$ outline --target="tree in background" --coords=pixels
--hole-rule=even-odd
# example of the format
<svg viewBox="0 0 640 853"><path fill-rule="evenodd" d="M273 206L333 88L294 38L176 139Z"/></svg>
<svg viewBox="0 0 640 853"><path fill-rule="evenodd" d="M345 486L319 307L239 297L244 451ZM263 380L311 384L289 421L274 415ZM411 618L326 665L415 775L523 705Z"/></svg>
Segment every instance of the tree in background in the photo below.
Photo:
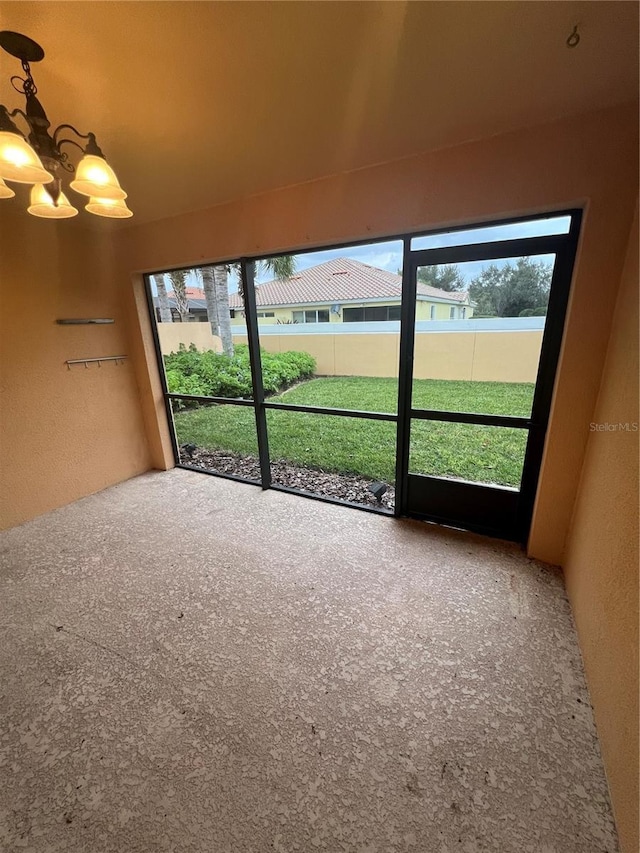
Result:
<svg viewBox="0 0 640 853"><path fill-rule="evenodd" d="M458 292L466 289L466 285L465 280L457 265L453 264L445 265L431 265L418 268L417 277L418 282L448 292Z"/></svg>
<svg viewBox="0 0 640 853"><path fill-rule="evenodd" d="M281 281L292 276L296 270L296 256L284 255L278 257L268 258L262 261L264 268L272 273L277 280Z"/></svg>
<svg viewBox="0 0 640 853"><path fill-rule="evenodd" d="M181 322L186 322L189 311L188 298L186 292L187 277L191 271L202 281L208 319L212 334L220 337L224 353L230 357L234 354L229 297L228 276L233 270L239 277L239 294L244 303L239 263L228 265L213 265L194 270L175 270L168 273ZM279 281L289 277L295 272L296 262L294 256L283 256L265 259L259 263L265 270L270 271ZM156 275L155 280L158 292L161 322L171 322L171 317L165 283L163 275ZM163 311L165 303L169 319L164 319Z"/></svg>
<svg viewBox="0 0 640 853"><path fill-rule="evenodd" d="M158 297L158 303L160 318L160 322L167 323L173 322L173 318L169 303L166 286L164 274L157 274L154 276Z"/></svg>
<svg viewBox="0 0 640 853"><path fill-rule="evenodd" d="M208 320L210 324L212 334L216 336L220 335L218 308L216 297L214 267L208 266L198 270L198 275L202 282L205 299Z"/></svg>
<svg viewBox="0 0 640 853"><path fill-rule="evenodd" d="M211 326L212 334L217 335L221 338L224 353L229 356L233 356L233 344L231 320L229 305L228 275L232 271L238 275L239 283L238 292L244 304L244 296L239 264L210 266L203 268L200 273L203 285L208 319ZM291 276L295 271L295 256L281 256L265 259L259 263L265 270L269 271L279 280L283 280Z"/></svg>
<svg viewBox="0 0 640 853"><path fill-rule="evenodd" d="M173 294L178 312L180 316L181 322L188 322L189 309L188 298L186 292L186 283L188 270L171 270L168 274L172 286Z"/></svg>
<svg viewBox="0 0 640 853"><path fill-rule="evenodd" d="M221 339L224 353L230 357L234 354L231 324L231 320L229 304L228 277L229 267L225 265L213 266L213 277L215 301L217 312L219 334ZM207 311L209 308L209 303L207 303Z"/></svg>
<svg viewBox="0 0 640 853"><path fill-rule="evenodd" d="M283 281L292 276L296 269L296 260L295 256L286 255L271 258L267 258L260 261L258 267L272 274L279 281ZM242 278L241 280L239 265L235 265L239 279L239 292L244 304L244 295L242 287ZM256 284L254 286L257 292L260 285ZM254 276L257 271L254 264Z"/></svg>
<svg viewBox="0 0 640 853"><path fill-rule="evenodd" d="M552 266L542 261L535 261L527 257L522 257L514 264L508 263L502 267L492 264L480 273L470 284L469 289L470 297L475 304L474 317L483 316L493 317L544 316L546 312L552 275Z"/></svg>

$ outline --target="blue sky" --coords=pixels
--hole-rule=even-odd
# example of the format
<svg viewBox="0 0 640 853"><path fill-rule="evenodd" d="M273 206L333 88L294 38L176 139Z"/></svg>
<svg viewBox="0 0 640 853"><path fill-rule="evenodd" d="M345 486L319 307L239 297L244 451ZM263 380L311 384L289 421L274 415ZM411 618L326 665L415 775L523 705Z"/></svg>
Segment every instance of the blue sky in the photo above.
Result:
<svg viewBox="0 0 640 853"><path fill-rule="evenodd" d="M412 249L425 249L517 238L536 236L552 233L567 233L569 225L569 216L554 219L472 229L468 231L445 232L434 235L412 238ZM307 252L296 255L296 269L300 271L335 258L346 257L395 273L402 267L402 241L391 241L365 244L344 249L334 249ZM482 261L459 264L459 269L466 281L470 281L492 262ZM256 280L260 283L271 279L272 275L259 268ZM229 277L229 292L237 291L237 277L232 273ZM189 286L202 286L196 275L191 274L188 281ZM553 255L544 255L536 259L553 263ZM500 267L509 261L504 260L494 262ZM152 288L155 296L155 287L152 282Z"/></svg>
<svg viewBox="0 0 640 853"><path fill-rule="evenodd" d="M423 237L412 238L412 249L421 249L434 248L525 237L539 236L551 233L567 233L569 225L570 217L562 217L554 220L552 225L549 220L539 220L526 223L520 223L445 233ZM346 257L396 273L402 266L402 241L389 241L384 243L366 244L346 249L334 249L296 255L296 269L302 270L338 257ZM458 265L465 279L470 280L491 262L470 262ZM270 275L263 273L257 277L258 281L268 280ZM540 259L552 261L554 256L540 256ZM498 266L507 263L498 261Z"/></svg>

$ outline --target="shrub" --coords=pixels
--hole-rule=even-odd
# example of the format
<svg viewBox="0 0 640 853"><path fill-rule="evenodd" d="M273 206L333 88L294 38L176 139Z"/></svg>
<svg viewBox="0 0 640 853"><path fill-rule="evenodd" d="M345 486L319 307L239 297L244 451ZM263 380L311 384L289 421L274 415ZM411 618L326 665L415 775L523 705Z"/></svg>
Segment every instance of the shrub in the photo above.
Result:
<svg viewBox="0 0 640 853"><path fill-rule="evenodd" d="M192 343L188 349L181 343L178 353L173 352L164 357L169 392L207 396L232 397L251 396L252 390L249 350L247 345L235 345L233 357L211 351L200 352ZM294 383L312 376L316 366L315 361L309 354L302 352L271 353L261 350L263 385L266 394L274 394Z"/></svg>
<svg viewBox="0 0 640 853"><path fill-rule="evenodd" d="M164 357L167 370L176 370L186 376L196 374L200 361L201 354L193 343L187 349L183 343L180 343L178 353L173 352L168 356Z"/></svg>
<svg viewBox="0 0 640 853"><path fill-rule="evenodd" d="M186 375L175 369L167 370L167 382L169 393L175 393L201 395L206 394L205 385L197 375Z"/></svg>

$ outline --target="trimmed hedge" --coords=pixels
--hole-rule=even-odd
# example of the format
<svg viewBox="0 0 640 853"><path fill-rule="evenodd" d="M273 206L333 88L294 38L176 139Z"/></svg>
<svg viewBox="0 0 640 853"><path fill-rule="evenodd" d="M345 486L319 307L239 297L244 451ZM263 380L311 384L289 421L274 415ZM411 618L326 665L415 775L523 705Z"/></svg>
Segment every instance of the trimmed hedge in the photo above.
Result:
<svg viewBox="0 0 640 853"><path fill-rule="evenodd" d="M168 388L170 393L176 393L234 398L252 396L252 387L248 345L236 345L232 357L209 350L201 353L192 343L188 349L181 343L179 351L164 356ZM297 382L312 376L316 366L315 360L305 352L271 353L261 350L263 386L266 394L274 394Z"/></svg>

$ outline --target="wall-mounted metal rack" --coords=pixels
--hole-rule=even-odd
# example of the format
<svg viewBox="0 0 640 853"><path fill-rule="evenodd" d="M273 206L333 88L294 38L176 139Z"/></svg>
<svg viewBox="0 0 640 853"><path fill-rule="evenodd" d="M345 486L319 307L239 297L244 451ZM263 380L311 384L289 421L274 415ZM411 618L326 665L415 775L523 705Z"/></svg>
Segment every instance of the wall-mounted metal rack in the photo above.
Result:
<svg viewBox="0 0 640 853"><path fill-rule="evenodd" d="M115 319L109 318L62 318L56 320L56 323L60 325L72 325L95 324L113 324Z"/></svg>
<svg viewBox="0 0 640 853"><path fill-rule="evenodd" d="M99 368L102 362L115 361L117 364L125 361L129 357L125 355L116 355L116 356L85 358L65 360L65 363L70 370L72 365L77 364L84 364L86 369L90 363L98 363Z"/></svg>

